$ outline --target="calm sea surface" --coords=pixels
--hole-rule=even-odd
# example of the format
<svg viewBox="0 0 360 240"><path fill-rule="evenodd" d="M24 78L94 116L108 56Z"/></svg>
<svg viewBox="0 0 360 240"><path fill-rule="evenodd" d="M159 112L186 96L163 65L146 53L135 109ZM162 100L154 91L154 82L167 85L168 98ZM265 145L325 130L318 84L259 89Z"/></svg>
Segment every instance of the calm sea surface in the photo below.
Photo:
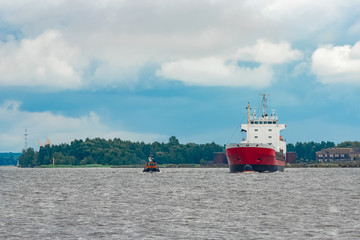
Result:
<svg viewBox="0 0 360 240"><path fill-rule="evenodd" d="M0 239L360 239L360 169L287 169L281 173L230 173L227 168L209 169L161 169L161 173L142 173L142 169L99 168L67 169L20 169L0 166Z"/></svg>

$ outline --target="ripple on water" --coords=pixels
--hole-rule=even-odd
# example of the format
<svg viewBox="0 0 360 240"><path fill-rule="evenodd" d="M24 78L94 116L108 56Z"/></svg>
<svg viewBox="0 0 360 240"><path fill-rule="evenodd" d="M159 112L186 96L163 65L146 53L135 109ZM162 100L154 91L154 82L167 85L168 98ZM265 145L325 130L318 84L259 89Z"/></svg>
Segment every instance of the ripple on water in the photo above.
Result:
<svg viewBox="0 0 360 240"><path fill-rule="evenodd" d="M105 169L101 168L87 169L24 169L0 167L0 239L20 239L24 238L49 239L226 239L287 239L291 238L340 239L360 239L360 214L358 206L360 195L360 169L287 169L282 173L256 174L230 174L228 169L162 169L160 173L152 174L142 173L142 169Z"/></svg>

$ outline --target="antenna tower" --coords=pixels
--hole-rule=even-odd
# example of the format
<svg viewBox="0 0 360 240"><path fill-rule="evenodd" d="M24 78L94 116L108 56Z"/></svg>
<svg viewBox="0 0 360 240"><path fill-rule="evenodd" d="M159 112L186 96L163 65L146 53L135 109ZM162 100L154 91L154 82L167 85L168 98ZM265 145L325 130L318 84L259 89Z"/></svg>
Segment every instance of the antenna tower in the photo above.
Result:
<svg viewBox="0 0 360 240"><path fill-rule="evenodd" d="M25 136L24 143L24 148L26 151L28 147L27 136L28 136L27 129L25 129L24 138Z"/></svg>

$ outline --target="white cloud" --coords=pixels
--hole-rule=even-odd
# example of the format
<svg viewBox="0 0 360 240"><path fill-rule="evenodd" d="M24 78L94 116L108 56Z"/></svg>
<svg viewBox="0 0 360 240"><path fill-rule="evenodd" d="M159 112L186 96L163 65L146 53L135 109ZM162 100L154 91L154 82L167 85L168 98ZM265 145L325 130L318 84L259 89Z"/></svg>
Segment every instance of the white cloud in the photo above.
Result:
<svg viewBox="0 0 360 240"><path fill-rule="evenodd" d="M320 47L313 52L312 59L312 71L317 77L319 81L325 84L350 83L348 84L360 84L360 42L358 42L353 46L347 45L341 46L325 45Z"/></svg>
<svg viewBox="0 0 360 240"><path fill-rule="evenodd" d="M236 56L236 59L243 61L252 61L260 63L269 64L282 64L291 61L300 60L304 57L300 50L292 49L290 43L283 41L277 44L272 43L263 39L258 39L255 45L242 48L238 49Z"/></svg>
<svg viewBox="0 0 360 240"><path fill-rule="evenodd" d="M202 59L211 56L219 56L234 52L237 47L247 45L264 34L275 36L278 34L268 32L273 26L264 18L257 16L256 11L243 2L235 1L166 1L162 0L137 2L128 0L118 1L89 1L85 2L81 0L45 2L39 1L25 1L19 4L0 3L2 19L12 26L16 26L24 33L25 39L20 42L38 42L45 41L44 37L50 37L48 29L56 29L46 53L39 58L31 57L23 61L26 67L20 71L5 71L8 80L2 80L1 84L20 86L41 85L65 88L94 87L121 86L125 83L138 82L138 74L146 64L161 64L182 59ZM6 61L10 67L14 65L16 56L25 52L21 43L7 55ZM264 75L263 67L251 70L243 68L231 69L227 71L246 72L246 77L250 75ZM101 63L94 69L88 69L84 64L94 61ZM44 49L38 47L33 50L44 54ZM285 61L289 56L284 56L282 60L276 55L277 61ZM59 54L73 53L70 58ZM82 73L88 71L93 75L86 74L86 79ZM55 59L57 63L51 63L47 59ZM10 43L5 43L4 47L9 47ZM32 77L31 81L24 77ZM277 47L274 43L270 48ZM65 80L57 81L61 77ZM268 58L265 63L269 62Z"/></svg>
<svg viewBox="0 0 360 240"><path fill-rule="evenodd" d="M112 86L123 86L123 83L138 83L139 73L146 64L157 65L181 61L225 56L241 46L238 53L238 60L251 61L269 65L302 59L302 53L290 47L290 42L295 41L316 44L319 39L343 39L341 32L356 32L357 25L348 31L344 26L350 22L356 22L358 14L356 12L357 1L350 0L345 3L339 0L329 1L293 0L295 1L279 0L239 1L235 0L219 1L183 1L149 0L140 1L126 0L117 1L113 0L100 1L66 0L49 1L37 0L19 2L11 1L0 1L0 12L2 20L11 28L8 33L21 32L20 37L24 36L23 40L2 43L1 49L6 48L8 53L3 60L10 68L0 71L4 77L0 79L0 85L50 87L63 89L84 87L97 88ZM41 44L31 48L41 53L41 57L33 55L22 58L26 51L24 44L28 42L35 44L45 42L46 37L51 38L49 32L57 32L44 50ZM86 64L95 61L101 63L94 69L88 69ZM18 61L23 64L22 68L13 66ZM260 40L254 45L255 39L267 39L270 41ZM280 42L284 39L289 42ZM72 56L64 56L66 53Z"/></svg>
<svg viewBox="0 0 360 240"><path fill-rule="evenodd" d="M188 85L205 86L246 86L258 88L261 88L269 85L271 81L273 73L270 67L263 65L253 68L237 66L236 62L231 62L227 63L225 59L213 57L209 58L195 59L186 59L162 64L161 69L157 71L157 75L167 79L179 80Z"/></svg>
<svg viewBox="0 0 360 240"><path fill-rule="evenodd" d="M258 88L263 88L269 86L273 79L273 72L272 65L277 64L283 64L287 62L303 59L302 53L298 50L293 50L288 42L283 41L277 44L272 43L265 40L258 40L255 45L238 49L234 56L222 57L212 57L192 59L182 59L175 61L163 63L160 70L157 71L157 75L166 79L179 80L189 85L206 86L242 86ZM240 65L237 62L257 62L259 67L246 67L246 64Z"/></svg>
<svg viewBox="0 0 360 240"><path fill-rule="evenodd" d="M81 78L81 69L84 65L84 62L81 58L78 49L71 46L64 41L60 32L56 31L48 31L34 39L24 39L19 42L11 41L4 43L0 43L0 85L5 86L14 86L43 87L51 89L53 87L63 89L75 89L81 87L82 83Z"/></svg>
<svg viewBox="0 0 360 240"><path fill-rule="evenodd" d="M277 26L277 30L274 31L280 35L285 34L289 37L287 39L307 39L307 41L318 40L323 38L324 33L330 38L343 37L341 36L337 36L337 31L342 30L337 27L342 26L352 14L357 16L358 0L350 0L346 1L338 0L319 0L315 1L311 0L294 0L290 1L286 0L258 0L256 1L246 1L245 4L249 9L253 9L258 15ZM307 37L312 34L315 34L315 38L308 39ZM329 35L329 29L331 33Z"/></svg>
<svg viewBox="0 0 360 240"><path fill-rule="evenodd" d="M94 112L90 112L86 115L77 118L65 116L48 112L28 112L20 109L21 103L13 100L7 100L0 107L0 152L20 152L24 145L24 129L28 130L28 147L38 148L37 142L38 138L43 143L48 137L54 144L65 143L69 143L75 139L80 139L100 137L105 139L114 138L120 138L126 140L151 142L166 138L165 136L149 133L140 133L130 132L125 130L113 129L101 122L101 118Z"/></svg>

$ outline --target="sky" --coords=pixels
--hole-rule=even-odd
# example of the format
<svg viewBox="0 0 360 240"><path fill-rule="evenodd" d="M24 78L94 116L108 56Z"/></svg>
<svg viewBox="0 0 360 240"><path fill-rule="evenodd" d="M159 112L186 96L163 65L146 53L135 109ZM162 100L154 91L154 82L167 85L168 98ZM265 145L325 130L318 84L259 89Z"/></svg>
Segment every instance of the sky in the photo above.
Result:
<svg viewBox="0 0 360 240"><path fill-rule="evenodd" d="M0 0L0 152L20 152L25 146L25 129L27 129L27 146L36 149L48 139L54 144L69 143L75 139L99 138L151 142L167 142L170 136L176 136L181 143L211 143L224 144L241 141L244 136L239 130L240 124L245 122L247 117L246 107L248 103L260 113L262 93L269 94L268 109L275 110L280 122L288 126L281 133L288 143L331 141L338 143L345 141L360 141L360 0L354 0L255 0L138 0L51 0Z"/></svg>

